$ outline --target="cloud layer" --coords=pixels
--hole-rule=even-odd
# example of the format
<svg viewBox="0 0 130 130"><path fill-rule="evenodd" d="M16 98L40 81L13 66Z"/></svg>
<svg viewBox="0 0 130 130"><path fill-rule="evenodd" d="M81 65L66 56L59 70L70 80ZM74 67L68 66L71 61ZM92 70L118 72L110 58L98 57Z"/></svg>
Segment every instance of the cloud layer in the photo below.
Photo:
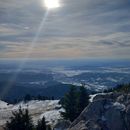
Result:
<svg viewBox="0 0 130 130"><path fill-rule="evenodd" d="M94 1L90 0L61 0L61 7L54 10L50 10L45 20L44 25L41 30L39 37L35 43L33 43L34 38L38 31L38 29L47 11L43 4L43 0L21 0L23 1L15 0L1 0L0 3L0 58L24 58L27 56L31 58L129 58L130 52L130 2L127 0L115 0L117 1L109 0L98 0Z"/></svg>

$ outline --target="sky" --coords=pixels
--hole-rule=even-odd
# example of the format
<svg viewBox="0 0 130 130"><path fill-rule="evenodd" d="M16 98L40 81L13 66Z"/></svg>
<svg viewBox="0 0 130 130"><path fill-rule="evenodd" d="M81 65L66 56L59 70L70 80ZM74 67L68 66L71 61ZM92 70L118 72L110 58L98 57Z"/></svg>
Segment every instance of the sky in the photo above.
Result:
<svg viewBox="0 0 130 130"><path fill-rule="evenodd" d="M130 0L60 0L60 7L55 9L47 10L43 3L43 0L0 0L0 58L10 58L8 59L17 58L34 58L38 59L41 58L45 59L62 58L90 58L108 58L125 59L129 59L130 55Z"/></svg>

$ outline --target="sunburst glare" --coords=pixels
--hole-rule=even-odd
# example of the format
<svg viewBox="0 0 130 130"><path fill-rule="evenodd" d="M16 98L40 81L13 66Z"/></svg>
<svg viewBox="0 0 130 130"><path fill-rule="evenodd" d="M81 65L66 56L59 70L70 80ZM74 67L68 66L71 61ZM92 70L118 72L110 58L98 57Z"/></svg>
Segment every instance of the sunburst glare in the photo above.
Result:
<svg viewBox="0 0 130 130"><path fill-rule="evenodd" d="M60 3L59 0L44 0L44 4L46 8L51 9L60 7Z"/></svg>

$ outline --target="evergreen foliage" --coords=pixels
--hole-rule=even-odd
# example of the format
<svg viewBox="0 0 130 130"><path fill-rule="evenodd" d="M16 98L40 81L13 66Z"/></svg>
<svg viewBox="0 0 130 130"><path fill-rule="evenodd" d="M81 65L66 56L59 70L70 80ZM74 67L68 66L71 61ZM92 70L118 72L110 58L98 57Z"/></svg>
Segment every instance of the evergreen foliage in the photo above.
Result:
<svg viewBox="0 0 130 130"><path fill-rule="evenodd" d="M104 93L113 92L117 92L130 93L130 83L128 84L122 84L118 85L115 87L104 91Z"/></svg>
<svg viewBox="0 0 130 130"><path fill-rule="evenodd" d="M12 112L13 115L10 119L10 121L7 121L6 126L5 124L4 130L51 130L51 127L48 125L47 127L46 122L44 116L41 121L40 119L35 127L29 114L29 113L28 109L23 110L22 111L21 106L17 112Z"/></svg>
<svg viewBox="0 0 130 130"><path fill-rule="evenodd" d="M11 120L7 122L5 128L3 129L8 130L33 130L34 126L33 125L32 120L29 114L28 109L24 110L21 109L21 106L18 111L19 112L15 111L17 112L12 112L13 116L9 119Z"/></svg>
<svg viewBox="0 0 130 130"><path fill-rule="evenodd" d="M47 130L52 130L50 125L48 125L47 128Z"/></svg>
<svg viewBox="0 0 130 130"><path fill-rule="evenodd" d="M46 124L44 116L42 119L38 121L38 123L36 127L36 130L46 130Z"/></svg>
<svg viewBox="0 0 130 130"><path fill-rule="evenodd" d="M86 106L88 105L89 101L89 96L87 92L87 91L83 85L82 85L78 91L75 86L71 86L69 91L60 102L62 106L65 110L65 112L61 112L61 116L62 115L64 119L70 120L71 122L75 120L73 119L76 119Z"/></svg>
<svg viewBox="0 0 130 130"><path fill-rule="evenodd" d="M51 97L39 95L35 96L33 96L29 94L25 95L25 97L23 99L26 104L28 101L35 100L44 100L42 101L47 100L54 100L55 99L54 96ZM16 101L16 103L17 103L17 102Z"/></svg>
<svg viewBox="0 0 130 130"><path fill-rule="evenodd" d="M75 86L71 86L69 91L65 96L63 99L62 104L62 106L65 110L65 112L61 112L61 115L66 119L70 119L68 120L73 121L77 116L77 91Z"/></svg>
<svg viewBox="0 0 130 130"><path fill-rule="evenodd" d="M78 103L77 110L78 116L80 114L89 103L89 96L87 92L87 91L83 85L79 87L81 88L79 90Z"/></svg>

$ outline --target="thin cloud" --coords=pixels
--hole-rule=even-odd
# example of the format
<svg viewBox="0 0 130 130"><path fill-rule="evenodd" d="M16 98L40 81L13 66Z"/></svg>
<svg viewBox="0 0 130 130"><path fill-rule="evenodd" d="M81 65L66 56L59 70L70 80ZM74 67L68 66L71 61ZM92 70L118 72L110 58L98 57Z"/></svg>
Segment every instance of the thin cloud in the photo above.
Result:
<svg viewBox="0 0 130 130"><path fill-rule="evenodd" d="M115 0L117 1L109 0L98 0L94 1L90 0L61 0L61 8L51 11L48 16L44 27L34 48L31 56L35 57L46 58L54 57L57 58L79 57L96 57L109 57L109 58L113 57L124 58L129 57L130 53L130 19L130 4L128 0ZM22 58L29 47L36 33L41 21L45 14L46 10L42 4L41 0L29 0L31 1L23 0L22 1L16 0L5 0L0 2L0 49L2 52L0 55L1 58L6 58L10 57L14 58ZM8 48L8 54L7 52L5 48Z"/></svg>

